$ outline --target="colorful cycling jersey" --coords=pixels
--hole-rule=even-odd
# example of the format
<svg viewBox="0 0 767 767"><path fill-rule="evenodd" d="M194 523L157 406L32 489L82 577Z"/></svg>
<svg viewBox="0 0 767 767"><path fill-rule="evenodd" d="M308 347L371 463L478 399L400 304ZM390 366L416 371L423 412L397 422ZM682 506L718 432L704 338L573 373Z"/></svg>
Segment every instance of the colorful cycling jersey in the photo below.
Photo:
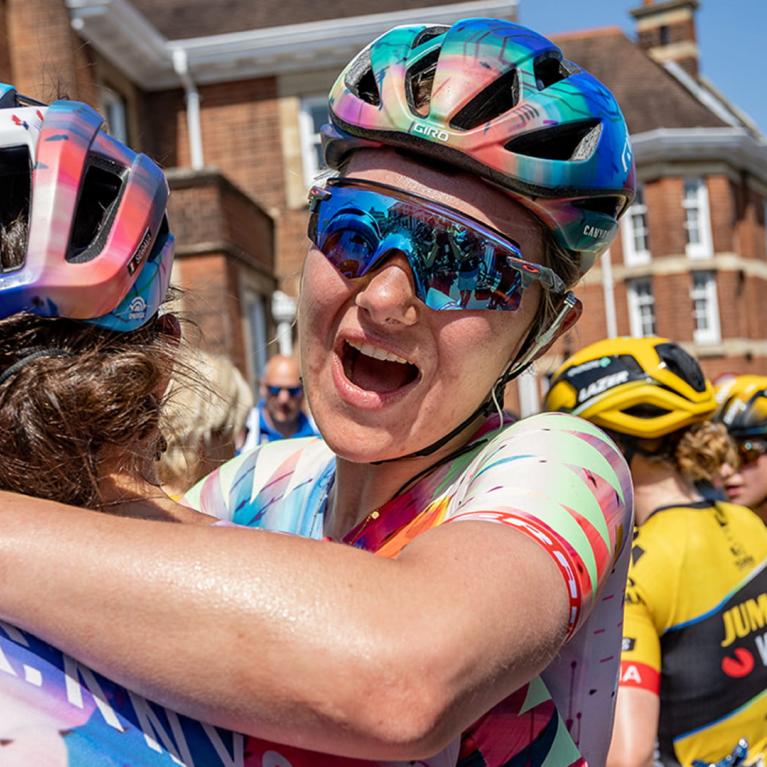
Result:
<svg viewBox="0 0 767 767"><path fill-rule="evenodd" d="M741 737L749 740L749 763L767 755L767 527L747 508L724 502L703 501L697 504L659 508L637 531L633 545L626 600L620 686L644 688L660 695L659 746L663 764L689 766L696 759L714 763L731 753Z"/></svg>
<svg viewBox="0 0 767 767"><path fill-rule="evenodd" d="M348 543L391 557L418 534L439 524L467 520L486 520L509 525L532 538L551 554L564 578L571 599L573 636L543 675L518 690L435 757L418 762L388 763L388 767L501 767L574 767L604 764L620 646L619 623L629 546L623 546L624 532L631 529L631 488L625 464L608 438L587 422L562 414L546 414L494 433L489 423L477 436L470 449L434 470L370 517L377 517L348 535ZM27 633L0 622L0 766L5 767L303 767L368 767L373 763L319 754L230 733L176 714L117 685ZM333 455L317 438L271 443L224 466L190 494L201 508L236 523L321 538L326 495L334 473Z"/></svg>
<svg viewBox="0 0 767 767"><path fill-rule="evenodd" d="M628 565L628 545L623 546L624 536L631 530L632 492L627 467L617 449L597 427L570 415L549 412L498 430L497 420L486 423L466 450L441 464L375 512L344 538L346 543L392 558L416 536L441 524L480 520L511 526L544 547L560 571L570 599L572 636L546 671L493 709L439 754L417 763L423 767L495 767L521 765L528 767L562 767L604 764L609 738L614 691L618 672L623 586ZM229 463L198 485L186 498L192 506L234 523L322 539L327 494L334 477L334 457L325 444L316 439L275 442ZM248 752L265 760L267 754L278 753L290 767L360 765L369 763L328 757L249 739Z"/></svg>

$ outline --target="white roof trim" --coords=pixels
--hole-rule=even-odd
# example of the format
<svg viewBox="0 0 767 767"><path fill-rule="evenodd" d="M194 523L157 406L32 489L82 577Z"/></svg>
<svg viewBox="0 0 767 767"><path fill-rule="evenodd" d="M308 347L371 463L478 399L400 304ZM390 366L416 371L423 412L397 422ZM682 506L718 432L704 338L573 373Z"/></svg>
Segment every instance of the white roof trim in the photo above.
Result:
<svg viewBox="0 0 767 767"><path fill-rule="evenodd" d="M764 137L756 138L744 127L732 127L730 128L685 128L675 129L661 128L633 135L631 139L637 164L645 165L656 162L677 162L714 160L723 161L740 170L744 170L762 181L767 183L767 141Z"/></svg>
<svg viewBox="0 0 767 767"><path fill-rule="evenodd" d="M318 60L328 67L339 66L364 45L396 24L421 22L449 24L461 18L473 16L508 16L516 12L518 0L468 0L429 7L267 28L195 38L167 40L128 0L66 0L74 29L105 57L147 91L179 86L178 78L173 69L172 58L174 50L185 49L192 76L197 83L216 82L314 69Z"/></svg>

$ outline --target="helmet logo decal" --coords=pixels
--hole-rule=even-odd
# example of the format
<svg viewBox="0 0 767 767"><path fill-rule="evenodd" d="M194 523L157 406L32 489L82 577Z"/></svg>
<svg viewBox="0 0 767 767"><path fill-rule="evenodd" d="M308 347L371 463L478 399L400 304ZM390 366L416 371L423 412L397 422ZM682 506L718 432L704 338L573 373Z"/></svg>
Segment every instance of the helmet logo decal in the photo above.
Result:
<svg viewBox="0 0 767 767"><path fill-rule="evenodd" d="M127 266L128 272L131 276L134 274L139 266L143 261L145 257L151 241L151 232L149 228L147 228L141 241L133 256Z"/></svg>
<svg viewBox="0 0 767 767"><path fill-rule="evenodd" d="M419 123L413 123L412 132L416 134L422 135L428 138L435 139L444 142L448 141L449 137L448 131L441 130L435 127L426 125Z"/></svg>
<svg viewBox="0 0 767 767"><path fill-rule="evenodd" d="M597 239L605 239L610 234L609 230L604 229L591 225L586 224L583 229L583 234L591 237Z"/></svg>
<svg viewBox="0 0 767 767"><path fill-rule="evenodd" d="M142 321L146 319L147 308L147 304L143 297L137 296L129 303L129 319Z"/></svg>
<svg viewBox="0 0 767 767"><path fill-rule="evenodd" d="M627 133L621 157L622 164L625 172L628 172L631 166L632 162L632 149L630 139Z"/></svg>
<svg viewBox="0 0 767 767"><path fill-rule="evenodd" d="M580 404L593 397L604 392L609 389L619 385L625 383L629 380L629 370L622 370L599 379L589 384L586 388L579 390L578 395L578 403Z"/></svg>
<svg viewBox="0 0 767 767"><path fill-rule="evenodd" d="M608 366L612 363L612 358L607 356L600 359L591 361L577 366L570 369L566 372L566 377L571 378L581 373L598 368L603 368Z"/></svg>

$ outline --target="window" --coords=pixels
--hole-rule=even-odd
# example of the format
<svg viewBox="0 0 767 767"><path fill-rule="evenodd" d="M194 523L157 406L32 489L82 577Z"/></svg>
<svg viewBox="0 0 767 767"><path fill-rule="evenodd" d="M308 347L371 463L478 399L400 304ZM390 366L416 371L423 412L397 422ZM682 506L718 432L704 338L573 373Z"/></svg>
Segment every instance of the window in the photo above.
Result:
<svg viewBox="0 0 767 767"><path fill-rule="evenodd" d="M650 262L649 232L647 218L647 207L644 200L643 187L639 185L635 200L624 219L621 229L624 258L624 263L628 266L644 264Z"/></svg>
<svg viewBox="0 0 767 767"><path fill-rule="evenodd" d="M631 334L636 337L656 335L655 304L650 278L630 280L627 284L630 328Z"/></svg>
<svg viewBox="0 0 767 767"><path fill-rule="evenodd" d="M764 199L762 210L762 222L764 235L765 255L767 258L767 198Z"/></svg>
<svg viewBox="0 0 767 767"><path fill-rule="evenodd" d="M103 112L106 119L108 129L111 136L124 143L128 143L127 105L124 96L108 87L102 87L101 92L101 100Z"/></svg>
<svg viewBox="0 0 767 767"><path fill-rule="evenodd" d="M328 105L327 97L323 96L302 98L300 109L300 129L304 176L304 181L309 187L319 171L325 167L322 154L320 130L323 125L329 122Z"/></svg>
<svg viewBox="0 0 767 767"><path fill-rule="evenodd" d="M683 205L685 216L684 226L687 238L686 253L689 258L708 258L713 255L712 250L708 197L705 179L701 178L685 178L684 183Z"/></svg>
<svg viewBox="0 0 767 767"><path fill-rule="evenodd" d="M264 297L260 294L248 290L245 294L246 323L250 342L250 365L255 380L259 382L266 365L267 337L267 322Z"/></svg>
<svg viewBox="0 0 767 767"><path fill-rule="evenodd" d="M691 295L694 326L693 337L695 342L701 344L712 344L717 343L721 340L716 282L714 273L706 271L692 272L692 282Z"/></svg>

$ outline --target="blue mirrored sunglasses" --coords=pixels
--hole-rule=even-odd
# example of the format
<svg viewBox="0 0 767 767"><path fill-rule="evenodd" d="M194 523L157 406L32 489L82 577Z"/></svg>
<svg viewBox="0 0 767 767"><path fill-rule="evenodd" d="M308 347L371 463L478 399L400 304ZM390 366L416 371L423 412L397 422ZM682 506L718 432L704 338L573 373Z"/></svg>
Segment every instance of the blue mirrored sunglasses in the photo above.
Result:
<svg viewBox="0 0 767 767"><path fill-rule="evenodd" d="M564 294L566 285L551 269L524 259L518 246L498 232L453 209L383 184L353 179L331 179L325 187L314 187L310 193L309 239L346 278L360 277L382 265L383 261L397 251L405 255L411 268L417 297L432 310L494 310L515 311L519 308L524 290L535 280L553 293Z"/></svg>
<svg viewBox="0 0 767 767"><path fill-rule="evenodd" d="M285 387L270 385L266 386L267 391L270 396L278 396L282 390L288 392L289 396L294 398L300 396L303 391L302 385L291 387Z"/></svg>

